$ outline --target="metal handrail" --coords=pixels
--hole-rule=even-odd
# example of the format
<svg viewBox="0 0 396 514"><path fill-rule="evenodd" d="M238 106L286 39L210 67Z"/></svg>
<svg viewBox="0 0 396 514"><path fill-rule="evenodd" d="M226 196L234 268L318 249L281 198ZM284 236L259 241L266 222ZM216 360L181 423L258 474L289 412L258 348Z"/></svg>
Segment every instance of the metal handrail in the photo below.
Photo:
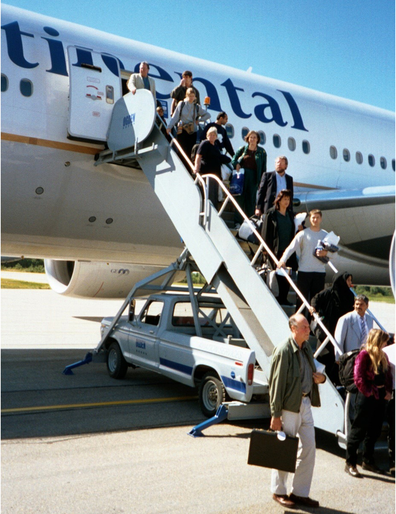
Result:
<svg viewBox="0 0 396 514"><path fill-rule="evenodd" d="M219 216L222 214L228 202L231 201L231 202L245 221L249 221L249 219L219 177L213 174L205 174L205 176L200 178L208 183L211 179L216 181L225 195L225 199L219 212ZM333 344L333 345L338 355L340 352L336 342L332 335L325 326L317 313L313 313L313 317L325 333L327 337L314 354L315 359L320 354L329 341ZM252 224L252 230L260 243L258 250L252 260L251 265L253 266L262 250L265 249L277 266L279 261L270 249L258 231L257 231ZM300 309L296 312L300 312L305 307L308 309L312 308L288 274L283 268L279 268L281 272L286 278L293 289L300 298L302 302Z"/></svg>
<svg viewBox="0 0 396 514"><path fill-rule="evenodd" d="M171 144L175 145L183 156L190 167L196 178L196 182L200 182L203 187L204 195L204 202L203 225L205 227L207 223L207 202L209 201L207 192L210 179L217 181L225 196L222 206L218 212L219 216L223 213L227 204L230 200L245 222L250 220L226 187L221 179L217 175L211 174L205 174L204 177L197 173L195 173L195 169L190 159L186 154L174 136L171 134ZM314 354L315 359L319 356L327 344L331 342L335 350L335 355L341 355L340 350L334 338L322 321L318 313L314 312L312 316L322 329L326 335L325 339L317 349ZM250 264L253 267L264 248L268 254L278 267L279 261L262 238L261 235L252 224L252 230L260 243L259 247L254 256ZM311 306L295 284L287 272L282 268L278 269L288 281L290 285L303 302L297 313L300 313L305 306L309 311ZM378 321L374 320L380 325Z"/></svg>
<svg viewBox="0 0 396 514"><path fill-rule="evenodd" d="M171 139L170 145L175 145L178 150L184 158L190 167L192 172L195 177L195 183L200 182L204 193L204 211L200 214L202 218L202 223L204 227L207 223L208 203L209 200L208 195L207 184L199 173L195 173L195 168L190 159L184 151L180 144L174 136L170 133Z"/></svg>

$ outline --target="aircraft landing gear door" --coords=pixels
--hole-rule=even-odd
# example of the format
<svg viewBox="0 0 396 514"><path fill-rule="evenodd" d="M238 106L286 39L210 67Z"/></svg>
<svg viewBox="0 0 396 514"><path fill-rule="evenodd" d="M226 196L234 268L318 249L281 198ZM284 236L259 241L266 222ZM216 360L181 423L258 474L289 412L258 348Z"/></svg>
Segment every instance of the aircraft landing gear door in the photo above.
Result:
<svg viewBox="0 0 396 514"><path fill-rule="evenodd" d="M70 78L69 105L69 119L68 134L71 139L99 142L105 142L113 108L115 103L122 95L122 86L118 59L109 55L103 55L84 48L68 47L69 71Z"/></svg>

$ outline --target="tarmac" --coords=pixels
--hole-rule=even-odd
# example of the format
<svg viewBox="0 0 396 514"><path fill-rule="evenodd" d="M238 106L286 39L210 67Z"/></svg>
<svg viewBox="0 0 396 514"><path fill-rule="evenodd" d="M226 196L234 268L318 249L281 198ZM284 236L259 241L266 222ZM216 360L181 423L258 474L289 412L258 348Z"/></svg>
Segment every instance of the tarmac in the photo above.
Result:
<svg viewBox="0 0 396 514"><path fill-rule="evenodd" d="M73 298L56 294L48 290L19 290L3 289L1 294L2 344L2 348L45 348L49 349L64 348L73 348L92 349L96 346L100 338L98 322L106 316L115 316L122 304L124 299L115 299L109 300L95 299ZM395 304L388 304L380 302L370 302L370 309L387 331L395 333ZM1 277L26 281L47 282L45 274L18 272L9 272L1 271ZM46 309L36 309L42 305Z"/></svg>
<svg viewBox="0 0 396 514"><path fill-rule="evenodd" d="M364 479L352 478L344 472L345 452L339 448L333 435L317 430L317 450L315 472L310 496L320 501L320 509L284 509L272 500L269 486L271 470L246 464L251 429L265 427L267 422L233 423L225 422L207 429L203 438L192 438L187 435L196 422L198 412L191 402L163 404L162 415L155 404L123 406L124 418L140 418L142 424L150 416L150 428L127 429L114 427L109 431L52 436L29 437L29 425L25 426L26 437L2 440L2 512L16 514L102 514L115 513L144 514L258 514L315 512L326 514L390 514L395 512L395 480L389 474L379 475L363 471ZM24 376L18 371L30 354L22 350L41 348L48 350L48 358L57 354L53 349L94 348L99 340L99 322L102 317L115 314L123 300L86 300L63 297L46 290L2 290L2 351L12 350L14 356L7 364L8 370L3 369L3 376L16 376L23 394ZM50 389L61 403L63 391L58 385L62 380L56 375L48 375L47 384L43 373L45 362L30 370L29 383L25 380L25 403L32 393L40 394L41 387ZM65 410L64 424L72 424L79 413L95 418L97 422L112 415L110 410L91 407L87 410ZM372 303L370 307L389 331L394 331L394 305ZM161 426L161 416L174 405L185 417L181 425L175 421L168 426ZM377 465L387 469L387 448L383 445L377 450ZM31 416L40 416L41 423L51 423L51 417L43 411ZM23 414L14 413L15 422L25 423ZM118 387L113 387L113 400L117 399ZM153 390L168 386L153 383ZM34 380L35 369L40 379ZM13 394L14 385L7 392Z"/></svg>

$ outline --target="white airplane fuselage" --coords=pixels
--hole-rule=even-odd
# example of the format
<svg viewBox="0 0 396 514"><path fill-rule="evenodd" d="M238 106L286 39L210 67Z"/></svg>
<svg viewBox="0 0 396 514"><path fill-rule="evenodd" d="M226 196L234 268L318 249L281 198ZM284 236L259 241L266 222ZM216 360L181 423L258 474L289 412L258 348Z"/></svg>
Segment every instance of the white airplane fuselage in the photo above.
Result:
<svg viewBox="0 0 396 514"><path fill-rule="evenodd" d="M70 104L73 93L72 72L86 65L102 69L119 84L145 60L150 63L150 76L155 79L158 99L170 110L170 93L179 83L183 69L191 69L202 99L207 96L212 100L209 109L213 122L219 111L226 111L234 132L231 141L235 150L244 144L242 133L251 128L265 135L264 147L268 155L267 170L271 171L277 155L287 155L289 162L288 173L294 177L295 197L301 200L300 210L315 207L323 208L323 228L334 231L341 239L340 262L362 282L382 284L389 283L388 266L390 244L395 225L394 218L394 113L173 52L8 6L2 6L2 255L19 255L58 260L124 263L145 269L166 266L180 254L182 246L180 239L142 171L109 164L94 167L94 156L104 148L105 137L85 135L84 131L96 126L101 134L106 134L108 123L105 112L112 104L103 97L104 85L88 81L86 87L95 94L87 95L87 113L78 112ZM71 138L71 121L74 127L81 122L81 133Z"/></svg>

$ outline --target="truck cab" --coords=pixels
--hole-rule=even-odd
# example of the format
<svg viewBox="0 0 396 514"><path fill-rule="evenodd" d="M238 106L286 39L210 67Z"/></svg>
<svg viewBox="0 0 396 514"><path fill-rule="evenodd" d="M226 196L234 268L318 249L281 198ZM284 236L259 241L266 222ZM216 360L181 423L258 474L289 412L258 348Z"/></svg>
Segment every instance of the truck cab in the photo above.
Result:
<svg viewBox="0 0 396 514"><path fill-rule="evenodd" d="M228 398L249 403L253 395L254 373L256 365L255 352L249 349L220 298L213 295L202 295L193 306L190 295L161 293L152 295L145 299L140 310L136 313L136 300L132 299L129 315L121 317L106 343L108 372L114 378L124 378L128 367L141 367L164 375L186 385L198 388L199 401L204 414L209 417L214 415L219 405ZM113 318L105 318L102 322L102 338L110 325Z"/></svg>

